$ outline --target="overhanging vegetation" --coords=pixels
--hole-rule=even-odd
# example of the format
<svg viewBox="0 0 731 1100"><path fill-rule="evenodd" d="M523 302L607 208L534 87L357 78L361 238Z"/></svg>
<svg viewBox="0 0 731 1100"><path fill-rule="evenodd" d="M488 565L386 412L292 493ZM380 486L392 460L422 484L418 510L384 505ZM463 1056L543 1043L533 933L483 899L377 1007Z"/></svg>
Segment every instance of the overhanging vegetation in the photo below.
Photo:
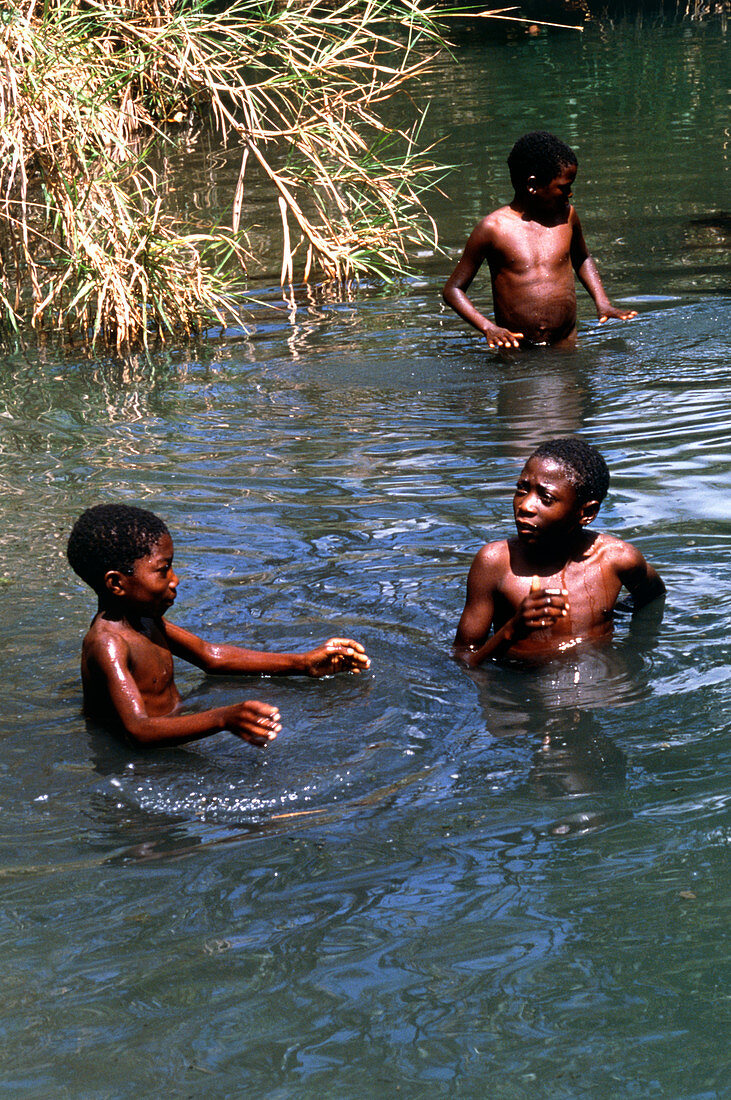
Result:
<svg viewBox="0 0 731 1100"><path fill-rule="evenodd" d="M248 177L253 167L268 182L273 214L283 225L282 279L309 278L349 279L365 272L392 274L402 269L408 248L433 237L433 228L419 200L433 167L415 147L420 117L404 127L386 125L379 108L425 69L442 43L431 12L408 0L345 1L324 7L313 2L238 0L221 11L201 1L183 5L167 0L110 3L93 0L48 0L11 5L0 18L0 295L5 329L63 330L69 338L126 348L150 337L195 332L211 318L235 318L247 255L241 221ZM146 159L150 144L192 113L209 112L222 140L241 147L241 167L229 225L193 227L177 223L156 194L156 176Z"/></svg>

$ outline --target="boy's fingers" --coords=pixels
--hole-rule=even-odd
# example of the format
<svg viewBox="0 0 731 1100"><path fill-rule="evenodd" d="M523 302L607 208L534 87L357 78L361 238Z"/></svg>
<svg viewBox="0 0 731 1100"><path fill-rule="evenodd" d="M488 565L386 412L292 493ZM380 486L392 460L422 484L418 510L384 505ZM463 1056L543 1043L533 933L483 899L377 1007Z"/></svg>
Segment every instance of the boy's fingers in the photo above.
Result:
<svg viewBox="0 0 731 1100"><path fill-rule="evenodd" d="M246 714L242 716L250 729L257 735L270 739L282 730L281 715L277 707L259 701L253 700L244 704L247 711L254 712L252 717L248 718Z"/></svg>
<svg viewBox="0 0 731 1100"><path fill-rule="evenodd" d="M370 667L370 659L368 658L364 648L361 644L351 639L343 639L335 638L329 640L326 644L326 648L331 656L335 658L347 658L365 668ZM335 652L339 649L341 652Z"/></svg>
<svg viewBox="0 0 731 1100"><path fill-rule="evenodd" d="M255 720L261 723L272 722L276 722L280 720L280 713L277 707L257 701L248 701L246 705L251 711L255 712L256 716Z"/></svg>
<svg viewBox="0 0 731 1100"><path fill-rule="evenodd" d="M242 738L259 747L264 747L276 738L276 733L261 734L252 730L247 731L243 731L240 735Z"/></svg>
<svg viewBox="0 0 731 1100"><path fill-rule="evenodd" d="M277 719L261 718L257 719L255 723L253 723L257 728L257 733L262 731L257 727L264 727L264 730L278 732L283 728L277 716Z"/></svg>
<svg viewBox="0 0 731 1100"><path fill-rule="evenodd" d="M326 646L327 648L336 647L345 647L356 652L365 653L364 647L359 643L351 639L345 638L332 638L327 641Z"/></svg>

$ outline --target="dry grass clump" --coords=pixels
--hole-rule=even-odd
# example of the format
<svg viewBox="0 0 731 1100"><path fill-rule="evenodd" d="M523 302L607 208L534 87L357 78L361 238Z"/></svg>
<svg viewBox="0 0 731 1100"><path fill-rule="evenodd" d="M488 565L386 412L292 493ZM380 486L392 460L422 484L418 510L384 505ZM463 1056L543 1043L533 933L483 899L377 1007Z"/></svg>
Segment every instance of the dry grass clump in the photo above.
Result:
<svg viewBox="0 0 731 1100"><path fill-rule="evenodd" d="M419 201L430 167L416 150L417 127L387 126L379 108L424 69L441 42L429 9L418 9L414 0L336 0L326 7L308 0L237 0L219 14L204 2L67 0L11 2L0 17L0 307L5 328L63 329L70 338L110 343L121 349L148 340L149 334L191 333L214 316L222 323L236 312L236 270L242 272L245 256L241 221L247 178L253 166L271 188L273 213L283 224L282 282L314 275L343 280L367 271L389 273L403 268L408 248L431 237L433 229ZM145 160L150 144L169 127L205 109L211 113L223 141L241 145L241 168L229 227L180 227L161 206L154 173Z"/></svg>

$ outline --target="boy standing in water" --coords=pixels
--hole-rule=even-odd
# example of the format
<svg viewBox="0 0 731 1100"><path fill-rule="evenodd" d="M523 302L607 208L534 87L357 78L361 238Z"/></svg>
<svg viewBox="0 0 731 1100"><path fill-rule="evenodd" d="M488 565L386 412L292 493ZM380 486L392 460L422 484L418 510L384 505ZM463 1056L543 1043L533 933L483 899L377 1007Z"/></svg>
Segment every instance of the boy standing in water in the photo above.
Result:
<svg viewBox="0 0 731 1100"><path fill-rule="evenodd" d="M98 609L83 643L81 665L85 707L88 716L124 732L135 742L143 746L176 745L227 730L249 743L262 747L274 739L281 728L279 709L262 702L251 700L194 714L179 714L180 696L174 681L173 656L180 657L207 672L227 674L304 674L317 677L344 671L360 672L371 664L361 644L337 637L304 654L259 652L230 645L211 644L163 618L176 599L178 578L173 569L173 542L164 522L150 512L126 505L94 506L79 517L68 540L67 557L74 571L98 594Z"/></svg>
<svg viewBox="0 0 731 1100"><path fill-rule="evenodd" d="M443 290L444 301L485 336L490 348L575 344L577 313L574 272L595 303L600 324L611 317L626 320L636 316L636 311L616 309L607 298L594 260L588 252L578 215L569 202L577 172L577 159L572 149L550 133L540 131L527 134L516 142L507 160L515 193L512 202L488 215L473 229L461 258ZM471 303L466 292L485 259L490 267L495 323L487 319Z"/></svg>
<svg viewBox="0 0 731 1100"><path fill-rule="evenodd" d="M486 544L476 555L468 576L466 601L454 642L454 655L469 667L476 667L489 658L545 659L586 641L606 640L612 635L613 610L623 584L631 592L635 611L666 591L657 572L634 546L610 535L585 530L597 514L608 489L609 474L605 461L596 449L579 438L565 438L544 443L531 455L519 476L513 502L517 538Z"/></svg>

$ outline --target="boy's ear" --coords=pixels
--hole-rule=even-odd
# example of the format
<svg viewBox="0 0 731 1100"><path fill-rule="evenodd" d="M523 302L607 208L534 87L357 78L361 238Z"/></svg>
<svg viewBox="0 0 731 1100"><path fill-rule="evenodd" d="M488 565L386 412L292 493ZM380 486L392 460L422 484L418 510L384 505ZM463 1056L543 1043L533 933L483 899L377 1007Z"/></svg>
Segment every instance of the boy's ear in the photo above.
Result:
<svg viewBox="0 0 731 1100"><path fill-rule="evenodd" d="M537 177L534 175L530 175L526 181L526 191L530 194L534 194L536 190L537 184Z"/></svg>
<svg viewBox="0 0 731 1100"><path fill-rule="evenodd" d="M126 595L126 585L127 575L118 570L108 570L104 576L104 585L107 591L111 594L118 597Z"/></svg>
<svg viewBox="0 0 731 1100"><path fill-rule="evenodd" d="M590 500L582 504L580 508L579 521L582 526L589 525L596 517L600 508L601 502L596 500Z"/></svg>

